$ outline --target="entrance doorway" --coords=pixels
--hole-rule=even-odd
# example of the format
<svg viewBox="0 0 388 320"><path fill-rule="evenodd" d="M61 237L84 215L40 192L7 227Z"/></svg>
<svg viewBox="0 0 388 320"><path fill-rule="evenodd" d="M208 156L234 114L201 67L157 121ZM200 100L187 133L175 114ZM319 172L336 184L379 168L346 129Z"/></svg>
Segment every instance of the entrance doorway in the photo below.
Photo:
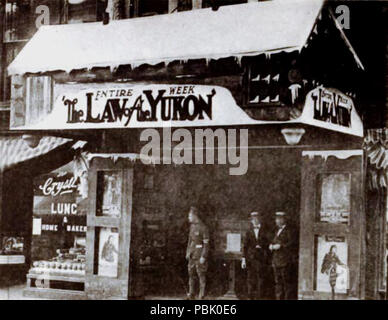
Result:
<svg viewBox="0 0 388 320"><path fill-rule="evenodd" d="M187 263L185 257L188 235L187 213L191 205L200 207L206 218L206 222L211 232L211 248L207 278L207 295L212 298L221 297L228 291L229 285L230 264L235 262L235 291L238 298L245 299L247 295L246 280L246 271L241 268L240 260L241 252L232 259L225 252L228 233L240 233L241 240L249 226L249 213L257 210L263 215L263 230L271 242L276 229L274 221L276 211L285 211L288 215L288 223L293 232L294 242L290 255L293 293L293 298L297 297L298 270L299 226L301 170L301 150L294 148L263 148L249 150L249 164L247 174L240 176L229 176L229 167L225 165L201 165L159 166L151 167L136 165L134 169L133 228L131 246L142 249L134 250L133 258L137 266L136 278L141 279L142 294L148 298L154 296L185 297L187 290ZM264 299L274 299L274 283L270 258L267 262Z"/></svg>

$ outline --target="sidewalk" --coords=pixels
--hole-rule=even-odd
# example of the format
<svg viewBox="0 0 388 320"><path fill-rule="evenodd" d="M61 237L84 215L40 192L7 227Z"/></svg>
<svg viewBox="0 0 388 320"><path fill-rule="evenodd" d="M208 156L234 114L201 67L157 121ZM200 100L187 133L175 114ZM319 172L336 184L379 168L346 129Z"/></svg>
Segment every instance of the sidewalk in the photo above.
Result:
<svg viewBox="0 0 388 320"><path fill-rule="evenodd" d="M23 296L23 291L26 286L25 284L20 284L22 285L18 285L9 287L1 287L0 290L0 300L45 300L43 299L31 298Z"/></svg>

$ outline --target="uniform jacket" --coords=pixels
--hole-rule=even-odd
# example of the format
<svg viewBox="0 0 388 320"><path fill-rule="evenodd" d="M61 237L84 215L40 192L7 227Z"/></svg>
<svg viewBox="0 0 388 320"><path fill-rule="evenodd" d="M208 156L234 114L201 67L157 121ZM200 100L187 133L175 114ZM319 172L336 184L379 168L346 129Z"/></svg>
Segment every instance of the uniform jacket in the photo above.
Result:
<svg viewBox="0 0 388 320"><path fill-rule="evenodd" d="M262 226L259 231L258 240L256 238L252 224L247 231L243 240L243 253L242 251L243 256L246 260L247 265L248 269L252 263L258 263L263 264L266 262L268 246L268 242L263 232Z"/></svg>
<svg viewBox="0 0 388 320"><path fill-rule="evenodd" d="M284 267L291 263L292 241L291 235L287 224L278 236L277 234L279 229L276 230L274 238L271 244L280 244L280 249L278 250L273 250L272 263L275 267Z"/></svg>
<svg viewBox="0 0 388 320"><path fill-rule="evenodd" d="M199 259L202 257L206 259L208 257L209 249L209 232L208 227L201 223L197 223L195 224L191 224L190 228L188 244L186 254L190 259Z"/></svg>

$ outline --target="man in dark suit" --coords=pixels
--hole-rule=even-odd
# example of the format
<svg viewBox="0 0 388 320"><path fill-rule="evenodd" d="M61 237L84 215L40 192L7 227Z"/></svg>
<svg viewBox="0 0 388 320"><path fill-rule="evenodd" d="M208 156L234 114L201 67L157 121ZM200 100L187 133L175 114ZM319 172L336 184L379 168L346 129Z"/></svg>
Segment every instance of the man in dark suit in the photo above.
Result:
<svg viewBox="0 0 388 320"><path fill-rule="evenodd" d="M254 300L263 298L263 284L267 253L267 249L268 243L263 232L261 222L261 218L258 212L253 212L250 214L251 224L249 229L246 233L243 239L243 255L241 265L243 269L247 268L247 276L248 298Z"/></svg>
<svg viewBox="0 0 388 320"><path fill-rule="evenodd" d="M291 298L290 270L292 266L291 263L292 242L292 238L290 232L286 223L286 212L276 212L275 217L275 221L277 228L274 238L272 242L269 246L269 248L272 252L272 265L274 273L276 299L279 300L283 299L287 300Z"/></svg>
<svg viewBox="0 0 388 320"><path fill-rule="evenodd" d="M188 243L186 254L186 258L188 262L189 288L188 299L194 299L195 293L195 276L198 275L199 281L199 294L198 299L203 299L205 295L206 279L206 274L208 267L209 239L209 232L208 228L204 223L197 208L198 207L191 207L188 216L190 227Z"/></svg>

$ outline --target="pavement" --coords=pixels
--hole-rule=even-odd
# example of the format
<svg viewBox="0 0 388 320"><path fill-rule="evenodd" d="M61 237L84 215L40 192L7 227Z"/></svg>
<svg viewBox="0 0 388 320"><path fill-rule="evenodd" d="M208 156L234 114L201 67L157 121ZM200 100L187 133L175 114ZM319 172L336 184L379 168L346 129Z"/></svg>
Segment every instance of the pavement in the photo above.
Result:
<svg viewBox="0 0 388 320"><path fill-rule="evenodd" d="M19 285L8 286L4 286L0 287L0 301L3 300L49 300L47 299L35 298L27 297L23 296L23 291L26 287L26 284L17 284ZM148 296L144 298L147 300L184 300L186 296L172 296L168 297L164 296Z"/></svg>
<svg viewBox="0 0 388 320"><path fill-rule="evenodd" d="M31 298L23 296L23 291L26 287L26 284L21 284L17 285L8 287L0 287L0 300L45 300L43 299Z"/></svg>

